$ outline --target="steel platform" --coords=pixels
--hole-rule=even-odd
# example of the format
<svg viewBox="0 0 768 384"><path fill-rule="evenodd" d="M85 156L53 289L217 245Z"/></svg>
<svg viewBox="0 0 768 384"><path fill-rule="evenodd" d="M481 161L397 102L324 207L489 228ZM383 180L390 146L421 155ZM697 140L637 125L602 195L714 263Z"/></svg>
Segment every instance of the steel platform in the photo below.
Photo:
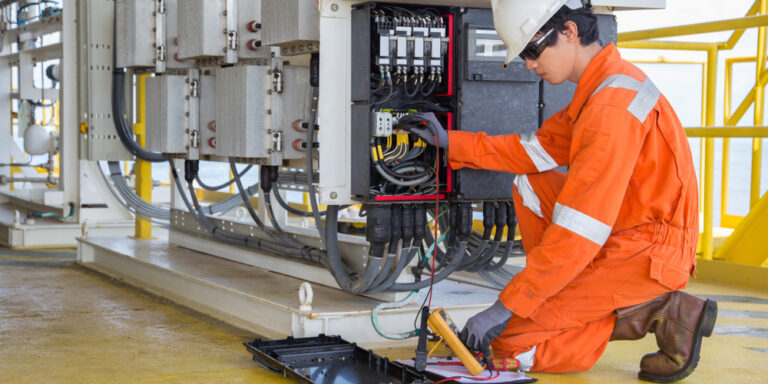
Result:
<svg viewBox="0 0 768 384"><path fill-rule="evenodd" d="M172 245L166 240L145 240L139 241L124 237L96 237L79 238L78 260L83 266L95 270L219 319L269 338L299 337L316 336L322 333L339 335L369 348L387 346L407 345L413 341L394 341L385 339L376 332L371 323L371 312L381 301L345 292L318 284L311 286L313 299L309 299L310 307L301 308L299 293L303 280ZM462 324L471 316L492 304L497 298L498 290L450 280L435 285L432 307L445 307L455 321ZM427 290L422 290L418 299L401 308L382 310L379 315L379 323L387 332L405 332L413 329L414 319Z"/></svg>
<svg viewBox="0 0 768 384"><path fill-rule="evenodd" d="M25 219L28 211L11 203L0 203L0 245L15 249L67 248L73 248L77 246L76 237L82 235L84 230L92 235L101 236L117 236L132 232L134 226L134 221L123 221L86 225L86 227L79 223L68 223L55 219L35 218L34 224L27 224ZM16 220L16 211L18 211L20 220Z"/></svg>

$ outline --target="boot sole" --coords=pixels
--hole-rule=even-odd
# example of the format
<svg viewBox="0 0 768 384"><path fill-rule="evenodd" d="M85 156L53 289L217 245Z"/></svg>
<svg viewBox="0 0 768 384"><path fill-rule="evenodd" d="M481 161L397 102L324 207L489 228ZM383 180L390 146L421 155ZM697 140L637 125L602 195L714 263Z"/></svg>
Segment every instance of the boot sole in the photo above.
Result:
<svg viewBox="0 0 768 384"><path fill-rule="evenodd" d="M705 306L696 328L693 347L691 356L685 366L680 370L672 374L664 375L656 374L640 370L638 375L640 379L647 381L659 383L666 383L679 381L688 376L694 371L698 364L701 346L703 337L710 337L713 331L717 315L717 302L710 300L706 300Z"/></svg>

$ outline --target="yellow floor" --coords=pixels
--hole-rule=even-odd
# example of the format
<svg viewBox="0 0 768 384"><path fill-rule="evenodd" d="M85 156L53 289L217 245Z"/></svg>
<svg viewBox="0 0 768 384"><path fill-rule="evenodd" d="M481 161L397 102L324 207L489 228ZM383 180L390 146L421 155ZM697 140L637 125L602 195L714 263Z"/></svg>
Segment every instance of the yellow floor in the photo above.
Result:
<svg viewBox="0 0 768 384"><path fill-rule="evenodd" d="M281 383L290 382L254 364L241 343L255 336L81 268L74 264L74 251L11 251L0 249L0 383ZM714 337L705 340L701 362L695 373L685 383L765 383L768 379L768 293L703 284L694 282L688 291L700 295L718 296L721 312ZM636 382L637 362L644 353L656 351L652 336L641 341L611 343L603 357L590 372L567 375L532 375L542 382L575 383L605 383ZM392 358L409 358L412 348L376 351Z"/></svg>

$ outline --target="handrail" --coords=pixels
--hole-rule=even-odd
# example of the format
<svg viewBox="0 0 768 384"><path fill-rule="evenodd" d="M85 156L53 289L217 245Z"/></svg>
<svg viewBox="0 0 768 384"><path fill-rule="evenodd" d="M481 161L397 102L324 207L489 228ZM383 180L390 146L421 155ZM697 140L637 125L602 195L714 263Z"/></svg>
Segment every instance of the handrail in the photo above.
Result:
<svg viewBox="0 0 768 384"><path fill-rule="evenodd" d="M622 41L634 41L670 37L675 37L715 32L736 30L759 27L768 26L768 15L760 15L756 16L747 16L739 18L678 26L627 32L618 34L618 39Z"/></svg>
<svg viewBox="0 0 768 384"><path fill-rule="evenodd" d="M752 127L713 126L705 126L703 127L688 127L684 128L688 137L705 138L768 138L768 126Z"/></svg>

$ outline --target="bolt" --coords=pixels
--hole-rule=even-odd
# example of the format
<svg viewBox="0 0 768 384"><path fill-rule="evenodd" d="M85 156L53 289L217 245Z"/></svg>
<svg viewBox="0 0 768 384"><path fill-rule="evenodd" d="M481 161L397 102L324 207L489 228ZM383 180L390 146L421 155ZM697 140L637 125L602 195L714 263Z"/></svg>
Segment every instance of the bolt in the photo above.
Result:
<svg viewBox="0 0 768 384"><path fill-rule="evenodd" d="M336 199L338 196L339 195L335 192L331 192L330 195L331 199Z"/></svg>
<svg viewBox="0 0 768 384"><path fill-rule="evenodd" d="M337 12L339 8L338 4L334 3L331 5L331 9L333 12Z"/></svg>

